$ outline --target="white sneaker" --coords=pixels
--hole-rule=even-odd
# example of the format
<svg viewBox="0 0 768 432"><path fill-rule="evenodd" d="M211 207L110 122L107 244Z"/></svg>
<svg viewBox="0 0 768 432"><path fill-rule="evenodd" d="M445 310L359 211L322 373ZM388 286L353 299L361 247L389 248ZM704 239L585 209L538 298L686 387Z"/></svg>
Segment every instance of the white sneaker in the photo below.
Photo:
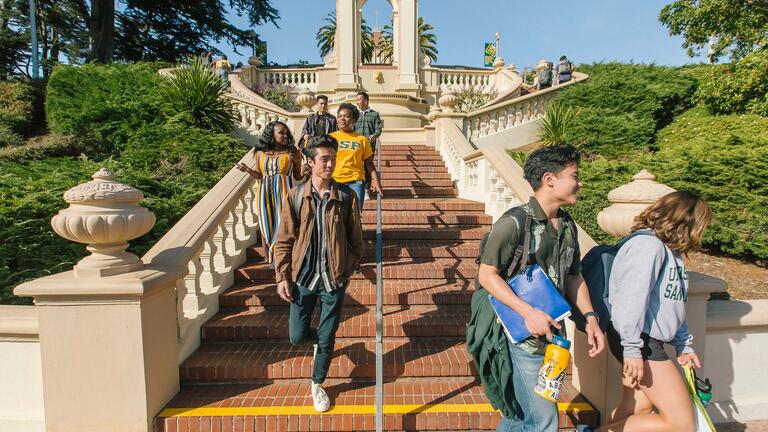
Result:
<svg viewBox="0 0 768 432"><path fill-rule="evenodd" d="M313 382L311 385L311 390L313 401L314 409L319 412L325 412L329 410L330 406L330 401L328 396L326 392L321 385Z"/></svg>

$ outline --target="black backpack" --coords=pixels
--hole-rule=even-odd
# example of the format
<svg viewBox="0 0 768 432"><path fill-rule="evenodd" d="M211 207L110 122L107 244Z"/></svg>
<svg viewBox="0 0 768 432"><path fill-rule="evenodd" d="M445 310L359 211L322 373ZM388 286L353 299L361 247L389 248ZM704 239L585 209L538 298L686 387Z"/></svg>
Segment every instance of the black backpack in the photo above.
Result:
<svg viewBox="0 0 768 432"><path fill-rule="evenodd" d="M351 209L352 200L350 194L353 193L349 186L343 184L337 183L337 186L342 197L342 203L344 211L344 219L345 223L348 221ZM298 184L295 188L296 190L293 201L293 211L296 218L300 219L301 215L300 210L303 202L304 188L309 181Z"/></svg>

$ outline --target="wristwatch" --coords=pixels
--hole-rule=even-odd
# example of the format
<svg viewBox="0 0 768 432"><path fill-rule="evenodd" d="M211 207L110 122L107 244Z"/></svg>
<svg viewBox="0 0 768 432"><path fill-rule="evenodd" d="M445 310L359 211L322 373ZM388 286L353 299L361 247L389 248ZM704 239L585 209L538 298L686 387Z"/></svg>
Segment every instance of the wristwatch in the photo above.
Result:
<svg viewBox="0 0 768 432"><path fill-rule="evenodd" d="M594 311L590 311L583 314L585 320L591 316L595 317L595 318L599 323L599 319L597 315Z"/></svg>

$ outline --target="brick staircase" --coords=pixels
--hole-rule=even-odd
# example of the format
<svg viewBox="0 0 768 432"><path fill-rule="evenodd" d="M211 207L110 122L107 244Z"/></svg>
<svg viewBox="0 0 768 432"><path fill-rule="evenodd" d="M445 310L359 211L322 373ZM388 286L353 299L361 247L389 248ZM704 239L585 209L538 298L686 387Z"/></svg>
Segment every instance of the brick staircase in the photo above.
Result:
<svg viewBox="0 0 768 432"><path fill-rule="evenodd" d="M384 248L384 374L385 430L493 430L500 417L487 402L465 347L465 327L469 318L479 240L492 222L480 203L460 199L438 153L430 147L413 145L384 147L382 153ZM255 247L249 253L250 260L236 270L236 284L220 296L221 311L203 327L202 346L180 366L182 389L155 421L157 431L361 431L374 429L375 331L375 202L366 202L363 221L367 255L361 272L353 277L348 288L342 320L337 336L336 351L325 386L335 406L327 414L314 413L309 390L312 359L312 345L294 346L288 342L288 305L277 297L273 272L267 269ZM561 428L573 428L575 423L596 424L598 414L568 383L560 401Z"/></svg>

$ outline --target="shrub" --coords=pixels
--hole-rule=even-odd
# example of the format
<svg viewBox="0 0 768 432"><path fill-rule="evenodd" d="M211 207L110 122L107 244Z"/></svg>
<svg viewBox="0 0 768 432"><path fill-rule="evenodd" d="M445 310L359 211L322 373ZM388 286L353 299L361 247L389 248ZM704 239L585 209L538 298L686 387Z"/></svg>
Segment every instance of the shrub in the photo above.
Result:
<svg viewBox="0 0 768 432"><path fill-rule="evenodd" d="M177 117L193 126L218 132L230 132L235 126L235 112L231 102L224 97L227 87L215 73L203 65L199 58L195 58L190 65L175 69L172 78L168 79L161 88L161 93L170 115Z"/></svg>
<svg viewBox="0 0 768 432"><path fill-rule="evenodd" d="M12 147L21 145L23 141L21 136L16 133L8 126L4 124L0 124L0 153L4 147Z"/></svg>
<svg viewBox="0 0 768 432"><path fill-rule="evenodd" d="M498 96L498 90L486 90L479 86L471 86L466 88L465 88L456 93L457 100L456 111L459 112L468 113L476 110L489 103Z"/></svg>
<svg viewBox="0 0 768 432"><path fill-rule="evenodd" d="M539 135L542 141L547 145L558 145L567 142L566 133L571 129L575 117L577 113L575 109L566 106L561 103L552 103L548 108L545 116L541 124Z"/></svg>
<svg viewBox="0 0 768 432"><path fill-rule="evenodd" d="M42 93L39 82L17 81L0 81L0 127L5 127L15 134L27 134L36 126L42 122L42 117L40 107L42 97Z"/></svg>
<svg viewBox="0 0 768 432"><path fill-rule="evenodd" d="M292 93L294 86L281 84L260 84L255 87L255 92L270 102L290 112L299 112L301 107L298 106Z"/></svg>
<svg viewBox="0 0 768 432"><path fill-rule="evenodd" d="M762 50L750 54L730 64L718 65L700 69L696 71L700 84L695 96L696 100L706 106L710 113L716 114L751 113L762 115L768 115L768 50Z"/></svg>
<svg viewBox="0 0 768 432"><path fill-rule="evenodd" d="M162 124L166 120L162 110L163 101L159 89L163 79L155 72L162 66L157 63L140 63L131 65L125 64L101 65L91 64L80 66L57 66L49 80L46 102L46 112L50 129L58 134L76 136L81 143L84 152L91 158L100 159L121 151L122 147L134 131L146 124Z"/></svg>
<svg viewBox="0 0 768 432"><path fill-rule="evenodd" d="M768 194L768 129L768 118L756 115L711 116L701 109L694 109L681 116L659 134L660 151L654 156L653 169L659 181L677 189L690 189L698 192L712 206L714 214L713 222L705 234L704 244L709 248L731 254L766 260L768 256L768 209L765 205L765 198Z"/></svg>
<svg viewBox="0 0 768 432"><path fill-rule="evenodd" d="M654 120L631 112L621 113L605 108L580 108L570 126L565 133L565 141L577 146L588 155L597 154L609 157L616 157L633 150L652 150L655 145L655 135Z"/></svg>
<svg viewBox="0 0 768 432"><path fill-rule="evenodd" d="M11 161L20 162L43 159L43 158L61 156L76 156L80 154L80 150L72 136L62 136L54 134L48 134L43 136L33 138L26 142L15 147L0 148L0 161Z"/></svg>

